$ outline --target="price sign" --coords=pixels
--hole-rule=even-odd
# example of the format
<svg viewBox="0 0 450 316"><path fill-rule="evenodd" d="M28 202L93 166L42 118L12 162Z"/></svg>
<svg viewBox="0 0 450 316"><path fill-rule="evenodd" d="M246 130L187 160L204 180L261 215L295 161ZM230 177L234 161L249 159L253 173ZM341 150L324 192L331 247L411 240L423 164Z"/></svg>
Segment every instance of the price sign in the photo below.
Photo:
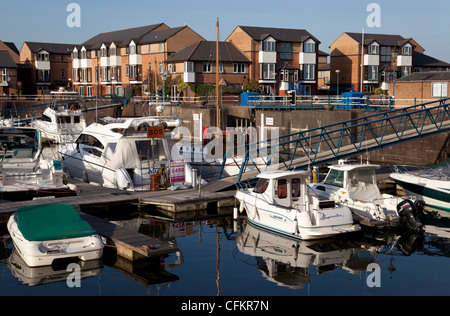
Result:
<svg viewBox="0 0 450 316"><path fill-rule="evenodd" d="M150 138L159 138L164 137L164 126L152 126L147 128L147 137Z"/></svg>

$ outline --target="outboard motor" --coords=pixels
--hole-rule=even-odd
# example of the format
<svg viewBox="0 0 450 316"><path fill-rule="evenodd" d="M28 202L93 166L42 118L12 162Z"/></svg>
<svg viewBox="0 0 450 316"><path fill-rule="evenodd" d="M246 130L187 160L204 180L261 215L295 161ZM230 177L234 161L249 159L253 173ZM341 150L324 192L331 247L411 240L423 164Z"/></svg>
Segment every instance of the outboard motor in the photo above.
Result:
<svg viewBox="0 0 450 316"><path fill-rule="evenodd" d="M405 200L403 201L397 205L397 211L404 226L410 229L416 230L418 231L423 229L423 225L418 217L420 217L419 210L418 211L419 204L415 205L412 201L409 200ZM423 206L422 209L423 211ZM420 213L422 212L421 210Z"/></svg>

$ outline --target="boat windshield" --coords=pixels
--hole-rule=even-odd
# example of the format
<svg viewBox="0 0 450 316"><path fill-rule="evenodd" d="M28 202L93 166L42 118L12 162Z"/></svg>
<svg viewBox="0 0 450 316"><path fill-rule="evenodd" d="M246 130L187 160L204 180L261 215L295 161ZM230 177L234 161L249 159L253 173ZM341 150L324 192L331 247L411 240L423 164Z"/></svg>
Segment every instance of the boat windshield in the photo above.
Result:
<svg viewBox="0 0 450 316"><path fill-rule="evenodd" d="M153 140L149 139L147 140L142 140L136 141L136 147L138 154L139 159L142 160L156 159L161 161L164 160L168 160L168 158L164 149L164 145L162 141L159 139Z"/></svg>
<svg viewBox="0 0 450 316"><path fill-rule="evenodd" d="M352 187L370 186L374 183L373 179L374 175L374 170L368 169L355 169L357 170L352 170L348 172L348 181L347 186Z"/></svg>
<svg viewBox="0 0 450 316"><path fill-rule="evenodd" d="M333 186L343 187L344 183L344 172L339 170L331 169L328 174L324 182L326 184L335 185Z"/></svg>
<svg viewBox="0 0 450 316"><path fill-rule="evenodd" d="M269 182L269 180L267 179L259 178L253 190L253 192L258 193L264 193L267 189Z"/></svg>

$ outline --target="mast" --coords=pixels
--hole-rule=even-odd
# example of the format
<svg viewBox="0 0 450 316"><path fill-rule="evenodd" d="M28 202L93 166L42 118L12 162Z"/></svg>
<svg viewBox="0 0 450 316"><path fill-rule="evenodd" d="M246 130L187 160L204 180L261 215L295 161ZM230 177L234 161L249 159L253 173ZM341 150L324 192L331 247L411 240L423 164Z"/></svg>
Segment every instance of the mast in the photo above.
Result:
<svg viewBox="0 0 450 316"><path fill-rule="evenodd" d="M217 18L216 27L216 105L216 110L217 114L216 123L218 129L220 129L220 123L219 104L219 18Z"/></svg>

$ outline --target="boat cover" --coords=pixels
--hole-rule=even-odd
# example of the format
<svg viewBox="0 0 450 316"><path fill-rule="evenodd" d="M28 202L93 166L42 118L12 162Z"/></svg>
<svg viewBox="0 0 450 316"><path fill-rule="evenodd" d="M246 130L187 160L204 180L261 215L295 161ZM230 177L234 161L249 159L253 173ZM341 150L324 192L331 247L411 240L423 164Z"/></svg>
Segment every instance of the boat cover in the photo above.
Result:
<svg viewBox="0 0 450 316"><path fill-rule="evenodd" d="M78 213L71 205L65 204L51 204L49 205L42 205L19 208L16 213L17 224L20 231L25 238L30 241L41 241L56 240L88 236L96 233L88 223L82 219Z"/></svg>

